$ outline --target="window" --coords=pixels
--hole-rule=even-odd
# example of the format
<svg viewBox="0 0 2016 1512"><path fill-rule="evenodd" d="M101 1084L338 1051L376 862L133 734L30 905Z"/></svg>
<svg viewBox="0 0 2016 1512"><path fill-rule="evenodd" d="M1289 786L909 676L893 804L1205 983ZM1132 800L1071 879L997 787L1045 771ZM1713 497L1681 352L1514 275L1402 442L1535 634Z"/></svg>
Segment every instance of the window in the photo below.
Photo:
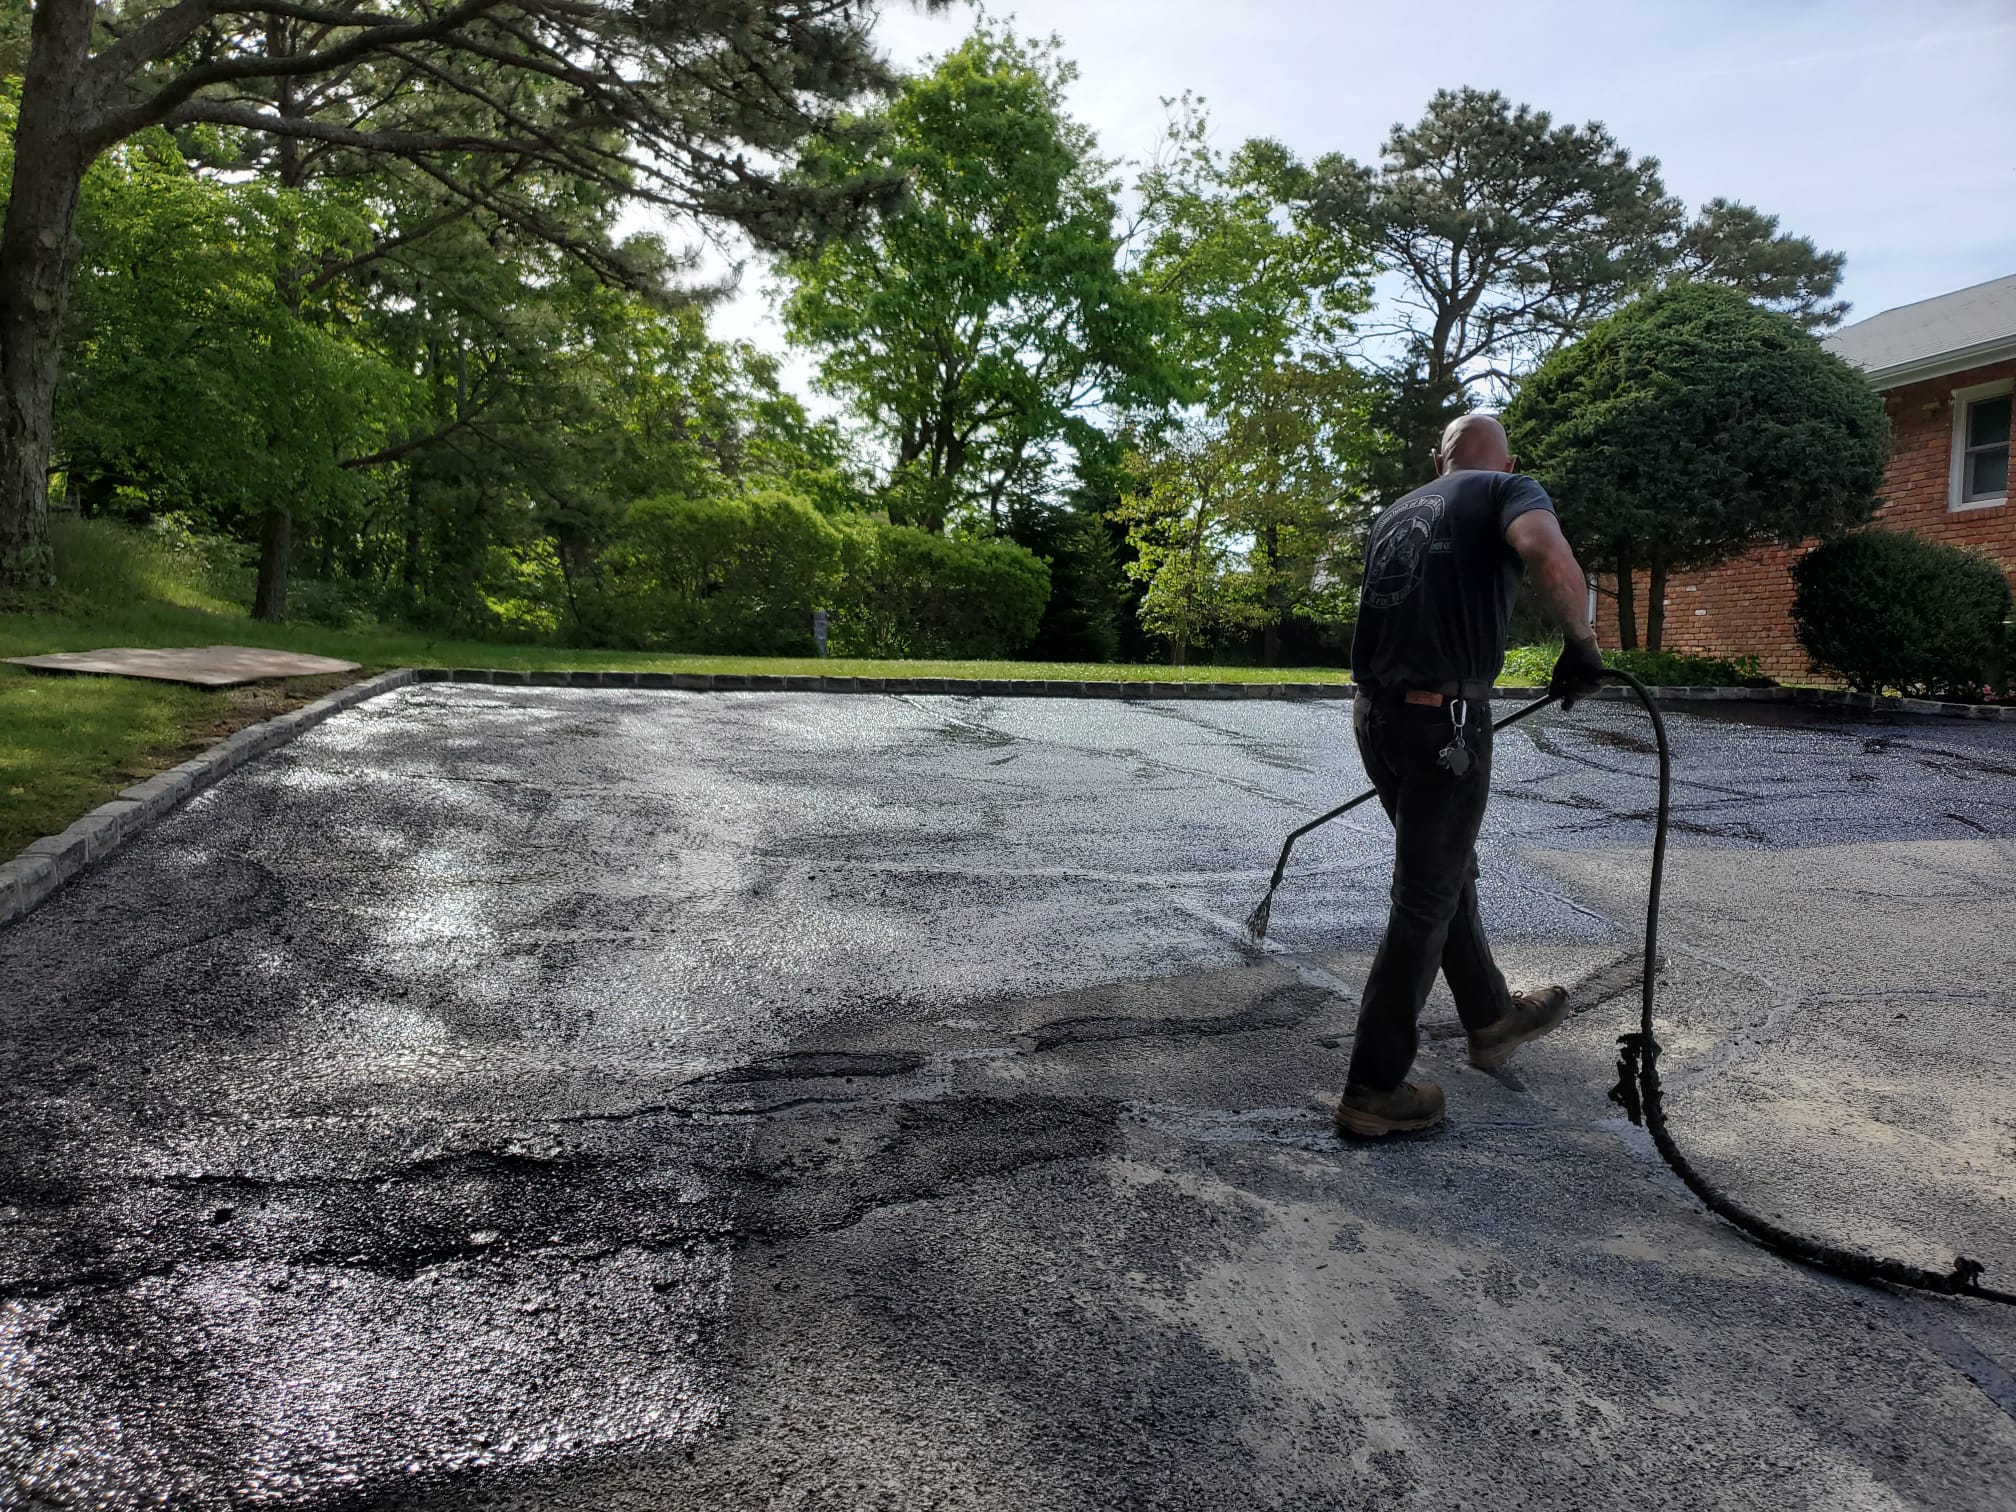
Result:
<svg viewBox="0 0 2016 1512"><path fill-rule="evenodd" d="M1954 393L1954 436L1950 507L1960 509L2004 504L2008 496L2012 415L2012 382L2007 380Z"/></svg>

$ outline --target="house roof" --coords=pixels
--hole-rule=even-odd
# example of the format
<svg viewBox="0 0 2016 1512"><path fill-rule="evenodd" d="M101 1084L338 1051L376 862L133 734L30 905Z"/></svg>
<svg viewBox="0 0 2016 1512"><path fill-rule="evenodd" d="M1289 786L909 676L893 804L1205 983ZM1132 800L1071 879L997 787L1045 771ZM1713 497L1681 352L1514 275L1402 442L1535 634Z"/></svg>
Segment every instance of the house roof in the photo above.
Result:
<svg viewBox="0 0 2016 1512"><path fill-rule="evenodd" d="M2016 357L2016 274L1883 312L1840 329L1823 340L1831 351L1862 368L1877 388L1888 389Z"/></svg>

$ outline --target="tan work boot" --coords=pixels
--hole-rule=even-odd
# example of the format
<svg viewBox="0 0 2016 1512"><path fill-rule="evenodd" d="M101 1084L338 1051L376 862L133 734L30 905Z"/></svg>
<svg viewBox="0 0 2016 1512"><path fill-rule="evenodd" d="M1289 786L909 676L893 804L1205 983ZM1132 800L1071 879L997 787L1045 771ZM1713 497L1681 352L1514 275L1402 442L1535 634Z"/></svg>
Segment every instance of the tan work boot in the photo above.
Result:
<svg viewBox="0 0 2016 1512"><path fill-rule="evenodd" d="M1472 1065L1485 1070L1493 1070L1502 1065L1518 1047L1549 1032L1560 1024L1566 1016L1568 1001L1566 988L1553 986L1531 993L1513 993L1508 1013L1492 1024L1468 1034L1469 1059Z"/></svg>
<svg viewBox="0 0 2016 1512"><path fill-rule="evenodd" d="M1356 1084L1348 1085L1334 1115L1339 1133L1370 1137L1426 1129L1440 1122L1444 1115L1444 1095L1434 1083L1405 1083L1390 1091L1381 1092Z"/></svg>

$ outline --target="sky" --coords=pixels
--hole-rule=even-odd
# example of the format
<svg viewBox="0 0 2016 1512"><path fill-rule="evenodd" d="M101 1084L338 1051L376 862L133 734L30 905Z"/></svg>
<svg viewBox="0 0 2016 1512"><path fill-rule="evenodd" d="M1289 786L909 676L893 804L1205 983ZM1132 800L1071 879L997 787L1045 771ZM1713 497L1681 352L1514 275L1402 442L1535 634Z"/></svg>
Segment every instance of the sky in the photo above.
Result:
<svg viewBox="0 0 2016 1512"><path fill-rule="evenodd" d="M1334 150L1369 162L1393 124L1417 119L1436 88L1491 88L1568 121L1602 120L1627 149L1659 158L1667 188L1694 207L1719 194L1779 215L1783 227L1848 255L1842 292L1854 305L1849 321L2016 271L2016 0L1506 0L1494 6L1419 7L1386 0L1024 0L989 8L1027 36L1057 35L1080 71L1069 102L1108 154L1137 160L1151 154L1167 120L1162 99L1190 90L1205 97L1220 146L1271 135L1306 158ZM898 63L915 64L955 44L973 25L967 6L929 15L899 2L884 9L877 36ZM749 266L740 293L714 313L716 333L782 349L759 267ZM802 361L787 367L795 387L810 377Z"/></svg>

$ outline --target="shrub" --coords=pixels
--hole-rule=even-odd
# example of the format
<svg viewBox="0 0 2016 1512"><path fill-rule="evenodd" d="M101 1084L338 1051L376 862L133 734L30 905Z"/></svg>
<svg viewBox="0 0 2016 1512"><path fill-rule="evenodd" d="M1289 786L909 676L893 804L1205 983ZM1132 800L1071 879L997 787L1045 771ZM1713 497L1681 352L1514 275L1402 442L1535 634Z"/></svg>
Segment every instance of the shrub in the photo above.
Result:
<svg viewBox="0 0 2016 1512"><path fill-rule="evenodd" d="M1050 590L1049 568L1031 552L1006 540L951 537L860 516L849 522L840 581L833 599L829 647L836 655L984 659L1007 657L1022 649L1036 633Z"/></svg>
<svg viewBox="0 0 2016 1512"><path fill-rule="evenodd" d="M1725 561L1767 540L1790 544L1859 527L1875 514L1891 437L1883 403L1864 375L1785 316L1759 307L1736 290L1687 281L1632 302L1594 325L1580 341L1558 350L1521 383L1504 417L1522 462L1556 497L1562 524L1585 566L1623 573L1634 567L1651 569L1651 593L1642 610L1652 646L1666 572ZM1637 618L1637 606L1619 602L1622 624Z"/></svg>
<svg viewBox="0 0 2016 1512"><path fill-rule="evenodd" d="M1606 650L1601 654L1605 665L1630 672L1652 687L1731 687L1757 683L1761 677L1761 666L1755 657L1727 658L1642 650ZM1522 684L1545 686L1561 649L1557 643L1514 647L1507 655L1505 672Z"/></svg>
<svg viewBox="0 0 2016 1512"><path fill-rule="evenodd" d="M768 490L724 498L654 497L633 504L602 560L598 582L580 588L582 622L596 637L648 648L746 654L809 654L813 648L810 612L822 606L840 559L842 535L807 502L789 493Z"/></svg>
<svg viewBox="0 0 2016 1512"><path fill-rule="evenodd" d="M2011 606L2011 592L2001 569L1985 556L1892 531L1866 531L1821 545L1792 569L1797 589L1793 611L1799 637L1815 668L1837 674L1854 689L1871 693L1894 689L1908 696L1979 698L1995 671Z"/></svg>

